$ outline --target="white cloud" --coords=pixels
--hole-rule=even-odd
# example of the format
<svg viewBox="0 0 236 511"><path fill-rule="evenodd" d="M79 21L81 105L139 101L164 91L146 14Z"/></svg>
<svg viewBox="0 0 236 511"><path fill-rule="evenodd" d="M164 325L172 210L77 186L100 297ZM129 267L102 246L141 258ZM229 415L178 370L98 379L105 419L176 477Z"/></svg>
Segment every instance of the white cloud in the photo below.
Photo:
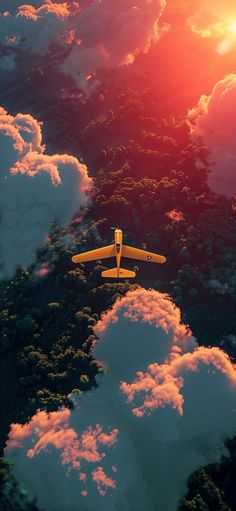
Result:
<svg viewBox="0 0 236 511"><path fill-rule="evenodd" d="M43 55L49 51L53 44L69 50L61 68L64 73L73 77L82 90L88 91L98 83L93 78L99 67L110 68L132 62L138 53L147 51L153 43L157 41L160 35L159 19L166 5L166 0L120 0L116 3L112 0L93 0L89 1L56 3L49 0L44 2L34 2L30 5L23 5L19 2L16 10L4 13L4 6L0 11L0 41L4 44L10 46L19 46L25 50Z"/></svg>
<svg viewBox="0 0 236 511"><path fill-rule="evenodd" d="M208 184L212 191L230 197L236 193L236 147L235 142L236 120L236 74L230 74L216 84L209 96L202 95L196 107L189 111L188 118L191 128L193 140L202 139L209 150L209 161L211 168L208 178Z"/></svg>
<svg viewBox="0 0 236 511"><path fill-rule="evenodd" d="M152 290L138 289L130 292L114 305L113 309L96 325L96 331L100 338L94 349L93 355L104 363L108 372L99 378L99 388L75 398L75 411L63 410L47 416L41 411L26 426L13 425L9 438L8 455L15 457L15 474L20 483L28 490L30 496L37 496L39 505L47 511L62 511L66 509L86 511L130 511L152 511L157 507L166 511L176 511L179 500L185 495L188 476L199 466L218 461L222 453L227 453L223 443L226 435L233 435L235 431L236 368L225 353L217 348L198 348L197 344L185 325L180 324L180 313L167 296Z"/></svg>
<svg viewBox="0 0 236 511"><path fill-rule="evenodd" d="M87 202L86 190L90 190L92 181L88 176L87 167L76 158L67 154L50 156L44 153L45 148L42 144L42 137L41 124L30 115L25 114L9 115L4 109L0 107L0 151L1 155L0 170L0 227L1 231L0 250L0 278L11 278L18 266L29 266L34 261L34 252L43 242L50 229L51 222L56 221L62 226L67 225L78 209Z"/></svg>

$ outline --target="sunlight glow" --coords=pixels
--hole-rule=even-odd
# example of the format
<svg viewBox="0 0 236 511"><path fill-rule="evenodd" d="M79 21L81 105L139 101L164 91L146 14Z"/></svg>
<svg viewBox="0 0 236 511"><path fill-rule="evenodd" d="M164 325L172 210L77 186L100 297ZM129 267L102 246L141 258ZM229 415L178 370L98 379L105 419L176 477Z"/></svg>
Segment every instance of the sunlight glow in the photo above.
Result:
<svg viewBox="0 0 236 511"><path fill-rule="evenodd" d="M220 42L218 46L217 50L219 54L224 55L230 51L235 44L236 42L236 21L234 21L226 25L224 31L225 35L225 39Z"/></svg>
<svg viewBox="0 0 236 511"><path fill-rule="evenodd" d="M235 20L232 24L231 22L230 29L230 30L236 34L236 22Z"/></svg>

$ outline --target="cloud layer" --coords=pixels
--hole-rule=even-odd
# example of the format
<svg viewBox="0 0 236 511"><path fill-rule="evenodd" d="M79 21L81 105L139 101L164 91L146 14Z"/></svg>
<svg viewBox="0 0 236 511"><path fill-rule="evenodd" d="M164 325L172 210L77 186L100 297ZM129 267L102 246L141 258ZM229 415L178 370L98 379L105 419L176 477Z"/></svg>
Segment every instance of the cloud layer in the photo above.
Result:
<svg viewBox="0 0 236 511"><path fill-rule="evenodd" d="M236 146L235 142L236 120L236 74L230 74L216 84L209 96L202 95L196 107L189 111L188 116L192 132L192 137L196 142L201 137L209 150L209 162L211 166L211 170L208 177L208 184L212 191L230 197L236 193Z"/></svg>
<svg viewBox="0 0 236 511"><path fill-rule="evenodd" d="M91 187L92 180L88 175L87 168L74 157L66 154L49 156L44 152L46 147L42 145L42 135L41 124L30 115L20 113L15 116L10 116L4 109L0 107L0 152L1 156L0 169L0 228L1 232L0 249L0 278L8 278L12 277L17 266L27 266L33 262L34 258L33 254L43 241L50 229L51 222L56 221L62 226L66 225L81 206L86 204L88 198L86 193Z"/></svg>
<svg viewBox="0 0 236 511"><path fill-rule="evenodd" d="M223 443L226 436L235 433L236 377L236 369L226 354L218 348L199 348L187 327L180 323L180 313L167 296L156 291L139 288L126 294L97 324L96 333L101 336L94 348L93 355L103 363L106 369L105 375L100 376L98 389L78 396L72 395L76 408L72 411L63 409L48 416L42 411L37 413L29 423L22 426L18 424L12 425L8 443L8 456L15 458L15 475L31 496L37 496L39 505L47 511L77 510L85 511L106 510L113 511L123 510L152 511L157 507L166 511L175 511L186 490L187 479L194 469L209 462L217 462L226 450Z"/></svg>
<svg viewBox="0 0 236 511"><path fill-rule="evenodd" d="M22 5L22 2L15 2L15 8L11 12L4 11L4 7L0 7L0 43L9 46L16 46L34 53L44 55L54 45L68 50L62 65L62 71L75 79L81 89L87 91L98 83L94 79L97 69L101 67L110 68L132 62L138 53L147 51L159 38L160 30L158 23L166 4L166 0L121 0L117 2L110 0L93 0L78 2L66 2L62 3L42 0L42 2L34 2L30 5Z"/></svg>
<svg viewBox="0 0 236 511"><path fill-rule="evenodd" d="M196 3L196 7L194 10L193 14L189 20L189 23L192 29L204 37L210 37L214 36L219 37L223 35L228 26L230 30L231 23L236 22L236 6L234 0L198 0Z"/></svg>
<svg viewBox="0 0 236 511"><path fill-rule="evenodd" d="M216 40L216 49L218 53L223 55L230 51L234 47L236 46L236 5L234 0L199 0L196 5L196 8L193 8L193 15L188 20L188 24L192 30L201 36L207 38L212 38Z"/></svg>

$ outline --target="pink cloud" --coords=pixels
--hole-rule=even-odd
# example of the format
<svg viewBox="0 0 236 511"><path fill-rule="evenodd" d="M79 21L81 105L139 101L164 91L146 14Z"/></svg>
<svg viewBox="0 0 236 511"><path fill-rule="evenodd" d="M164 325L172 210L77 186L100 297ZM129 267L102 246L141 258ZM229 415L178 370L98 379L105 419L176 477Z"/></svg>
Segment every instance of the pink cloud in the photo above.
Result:
<svg viewBox="0 0 236 511"><path fill-rule="evenodd" d="M228 355L218 348L208 348L200 347L189 353L181 354L177 353L163 364L150 364L146 372L137 372L135 380L131 383L121 382L120 387L121 391L127 396L128 402L133 403L136 398L142 401L141 405L133 408L133 414L140 417L158 408L162 408L168 405L177 410L179 415L183 415L184 398L180 391L184 385L186 373L200 371L201 364L209 365L212 372L218 370L225 375L230 385L236 390L236 367L231 361Z"/></svg>
<svg viewBox="0 0 236 511"><path fill-rule="evenodd" d="M235 147L236 113L236 74L230 74L216 84L209 96L203 95L200 98L197 106L192 109L188 112L188 120L190 127L193 140L195 143L202 139L209 150L208 160L211 167L208 177L208 185L213 192L231 197L236 193L236 151Z"/></svg>
<svg viewBox="0 0 236 511"><path fill-rule="evenodd" d="M135 290L129 291L125 296L119 300L117 300L112 309L105 313L96 325L95 330L97 337L101 336L108 328L112 324L117 323L119 319L119 315L129 319L134 322L145 322L155 326L164 330L167 334L172 332L173 336L173 343L178 343L178 341L185 344L185 341L191 337L191 333L185 324L181 324L180 309L175 306L167 294L160 293L151 289L147 290L143 288L139 287Z"/></svg>
<svg viewBox="0 0 236 511"><path fill-rule="evenodd" d="M101 466L97 468L92 473L92 477L97 486L98 491L100 495L104 496L106 494L107 488L109 488L116 489L116 485L115 481L108 477L105 473Z"/></svg>
<svg viewBox="0 0 236 511"><path fill-rule="evenodd" d="M70 410L66 409L61 410L63 411L56 412L52 412L49 414L43 411L39 411L36 415L34 415L30 422L23 425L16 423L11 425L11 428L8 441L8 448L11 449L15 447L21 447L24 439L31 436L35 431L40 439L42 437L46 434L51 431L57 431L64 424L68 424L70 416Z"/></svg>
<svg viewBox="0 0 236 511"><path fill-rule="evenodd" d="M55 3L50 0L43 2L39 8L32 5L22 5L19 0L15 12L10 13L6 16L0 14L0 40L3 44L7 44L11 41L13 45L18 45L25 50L43 55L47 53L53 46L67 48L67 54L61 68L64 73L73 77L81 89L88 93L98 82L94 77L99 67L108 68L132 63L140 52L146 52L158 40L163 29L159 24L161 16L166 5L166 0L120 0L116 2L109 0L92 0L88 2L69 2Z"/></svg>
<svg viewBox="0 0 236 511"><path fill-rule="evenodd" d="M55 3L49 0L44 4L40 7L36 8L32 5L28 4L21 5L19 6L17 16L19 17L21 16L26 18L29 20L36 21L45 16L49 14L54 16L59 19L63 19L67 18L70 14L70 10L68 2L59 3ZM79 7L79 3L75 2L71 2L73 8Z"/></svg>
<svg viewBox="0 0 236 511"><path fill-rule="evenodd" d="M78 2L69 2L55 3L49 0L45 1L42 0L42 5L38 7L28 4L22 4L20 0L15 8L15 12L10 13L6 16L0 12L0 39L3 44L11 42L13 46L16 45L31 52L43 55L49 50L52 45L62 46L66 45L66 38L70 28L70 21L76 14L78 10Z"/></svg>
<svg viewBox="0 0 236 511"><path fill-rule="evenodd" d="M153 510L153 503L168 511L178 508L180 500L187 490L187 481L191 473L201 466L220 461L221 455L228 456L222 439L235 435L236 368L228 356L218 348L199 347L186 326L181 323L181 315L168 296L155 291L137 288L115 303L111 311L104 315L98 325L101 336L94 349L93 355L107 363L108 371L99 377L96 389L73 398L74 407L72 411L63 410L47 416L45 412L39 412L26 426L13 425L9 437L9 445L16 449L22 446L15 457L14 476L37 496L40 507L53 511L53 507L61 511L68 508L68 494L71 498L69 504L73 511L85 505L90 510L117 509ZM54 451L58 452L64 470L56 470ZM50 485L50 497L41 476L43 470ZM42 452L53 453L45 460L45 456L38 456Z"/></svg>
<svg viewBox="0 0 236 511"><path fill-rule="evenodd" d="M31 438L33 445L26 453L29 458L33 458L43 451L50 452L52 448L60 451L60 459L62 466L64 466L68 475L72 469L78 471L79 480L85 485L88 477L89 470L87 467L87 475L82 467L84 463L93 465L101 462L106 456L104 449L114 447L117 442L118 436L118 429L113 429L109 433L105 433L102 426L98 424L94 427L89 426L79 435L75 429L70 427L71 413L69 409L63 409L57 412L47 413L43 411L38 411L31 421L23 425L19 424L12 424L7 444L7 451L22 447L27 438ZM105 495L108 488L116 488L115 481L108 477L101 466L100 466L90 471L92 480L97 484L98 491L101 495ZM87 490L82 490L85 497Z"/></svg>

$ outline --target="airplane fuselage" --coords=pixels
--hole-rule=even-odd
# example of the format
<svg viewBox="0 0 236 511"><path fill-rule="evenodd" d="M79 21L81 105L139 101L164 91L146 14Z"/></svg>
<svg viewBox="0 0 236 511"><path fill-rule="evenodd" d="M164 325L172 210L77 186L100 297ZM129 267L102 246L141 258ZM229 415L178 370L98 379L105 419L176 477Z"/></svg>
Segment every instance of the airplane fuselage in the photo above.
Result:
<svg viewBox="0 0 236 511"><path fill-rule="evenodd" d="M75 255L71 258L74 263L81 263L113 257L116 257L116 267L102 271L101 276L108 278L134 278L137 273L133 270L125 269L121 267L121 257L124 258L137 259L142 261L159 263L161 264L165 262L167 258L158 254L123 244L123 234L121 229L116 228L114 231L114 240L112 244L101 248Z"/></svg>
<svg viewBox="0 0 236 511"><path fill-rule="evenodd" d="M122 248L123 234L121 229L115 229L114 234L115 251L117 267L119 273L120 264L122 252Z"/></svg>

